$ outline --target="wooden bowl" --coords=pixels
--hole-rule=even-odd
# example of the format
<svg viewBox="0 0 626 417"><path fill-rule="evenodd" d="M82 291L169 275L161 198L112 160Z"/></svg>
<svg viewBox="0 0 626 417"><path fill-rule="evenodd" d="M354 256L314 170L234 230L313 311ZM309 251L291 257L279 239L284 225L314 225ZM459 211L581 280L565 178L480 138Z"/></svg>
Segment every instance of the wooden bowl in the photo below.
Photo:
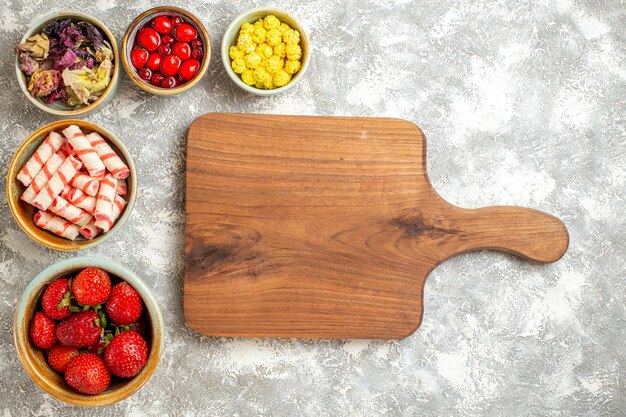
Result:
<svg viewBox="0 0 626 417"><path fill-rule="evenodd" d="M50 266L37 275L27 287L18 303L14 319L14 341L17 354L26 372L37 385L50 395L69 404L87 407L109 405L127 398L141 387L153 374L159 362L163 341L163 323L159 308L149 289L138 276L118 263L97 257L78 257L61 261ZM118 278L129 283L140 295L143 300L145 308L144 314L147 325L146 340L149 347L149 354L146 365L135 377L128 379L114 378L106 391L97 395L89 395L81 394L69 387L65 382L63 376L54 371L47 363L44 352L32 344L29 335L30 322L36 311L40 309L40 299L46 285L54 279L74 274L87 267L98 267L108 272L113 280Z"/></svg>
<svg viewBox="0 0 626 417"><path fill-rule="evenodd" d="M97 124L81 120L61 120L44 126L29 136L17 150L9 166L6 182L7 197L10 209L17 223L27 235L37 242L53 249L70 251L83 249L94 246L106 240L119 230L130 215L137 196L137 184L136 169L129 152L120 139L110 132ZM59 132L72 124L77 125L86 133L94 131L104 137L130 169L130 176L126 179L128 190L128 195L123 197L128 201L126 207L110 230L90 240L83 239L80 235L74 242L37 227L33 221L33 217L37 209L19 198L26 189L17 178L19 171L51 131Z"/></svg>
<svg viewBox="0 0 626 417"><path fill-rule="evenodd" d="M228 75L234 83L244 90L250 93L262 96L268 96L277 94L288 91L296 85L304 75L308 68L311 57L311 48L309 39L306 31L304 27L294 16L283 10L271 7L259 7L248 11L236 17L227 29L224 35L221 47L221 56L226 71ZM244 23L253 23L269 14L273 14L282 22L287 23L291 28L299 31L301 36L300 44L302 51L301 69L296 74L285 86L268 90L256 88L255 86L244 83L239 75L235 73L231 66L231 59L229 55L229 51L230 47L236 45L239 31L241 27Z"/></svg>
<svg viewBox="0 0 626 417"><path fill-rule="evenodd" d="M37 97L33 97L28 90L28 77L19 69L19 61L16 54L15 61L16 74L19 86L26 97L39 109L55 116L70 117L74 117L85 116L92 113L109 103L118 91L120 82L120 56L116 40L112 33L102 22L90 15L76 11L65 10L63 11L55 12L37 20L32 24L24 35L20 43L24 42L30 37L41 32L46 25L51 21L60 18L69 18L89 22L101 30L112 47L114 56L113 65L113 70L110 83L102 95L94 102L79 108L75 108L63 103L59 102L48 104L42 99Z"/></svg>
<svg viewBox="0 0 626 417"><path fill-rule="evenodd" d="M209 65L211 54L211 48L209 35L201 21L193 14L181 8L170 6L161 6L147 10L135 18L128 27L122 40L122 61L126 72L135 84L143 90L156 95L168 96L178 94L188 90L196 84L205 74ZM139 77L130 60L130 55L137 32L142 27L150 20L159 15L180 15L189 23L196 28L199 37L203 40L204 46L204 53L199 70L195 77L186 83L174 88L166 88L156 87L148 83Z"/></svg>

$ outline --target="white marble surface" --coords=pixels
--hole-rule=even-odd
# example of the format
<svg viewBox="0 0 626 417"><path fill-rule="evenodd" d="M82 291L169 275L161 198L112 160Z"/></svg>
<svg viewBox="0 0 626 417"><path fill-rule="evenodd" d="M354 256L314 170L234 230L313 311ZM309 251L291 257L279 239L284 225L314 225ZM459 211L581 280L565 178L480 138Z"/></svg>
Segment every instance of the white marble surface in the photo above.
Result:
<svg viewBox="0 0 626 417"><path fill-rule="evenodd" d="M46 396L25 374L13 350L12 318L16 301L31 278L49 264L75 255L45 249L29 239L11 218L5 198L0 199L0 416L209 416L361 416L626 415L626 284L625 227L626 137L626 3L622 1L456 1L358 0L315 2L298 0L273 3L294 12L309 28L314 50L310 71L295 90L274 98L257 98L240 92L226 76L217 50L230 19L259 3L248 1L171 2L190 9L206 23L215 48L207 77L187 95L170 98L153 97L139 90L125 77L119 94L109 106L89 118L119 134L135 157L141 188L135 211L119 234L86 253L122 262L140 274L153 289L162 308L168 334L161 366L146 386L128 400L100 410L75 409ZM210 111L328 115L397 116L421 125L429 142L428 169L435 189L453 203L468 207L502 204L533 206L561 217L570 229L571 246L562 260L548 266L526 262L509 255L483 252L455 257L434 270L425 286L425 318L419 331L402 341L337 341L224 339L201 337L185 327L182 315L184 156L186 130L195 117ZM31 21L57 7L54 2L9 0L0 9L0 166L4 175L15 149L34 129L53 120L30 105L17 88L12 50ZM63 6L89 12L107 23L119 40L133 17L162 1L80 0Z"/></svg>

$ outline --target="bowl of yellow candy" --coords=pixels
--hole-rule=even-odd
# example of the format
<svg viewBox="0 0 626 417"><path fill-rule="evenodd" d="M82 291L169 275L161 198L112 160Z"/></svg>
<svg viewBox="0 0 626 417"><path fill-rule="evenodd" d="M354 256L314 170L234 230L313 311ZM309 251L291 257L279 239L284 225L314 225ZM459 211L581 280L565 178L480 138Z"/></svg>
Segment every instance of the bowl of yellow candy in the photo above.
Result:
<svg viewBox="0 0 626 417"><path fill-rule="evenodd" d="M272 95L291 89L303 76L308 66L310 59L310 44L302 25L292 16L286 12L275 8L261 7L246 12L237 17L226 30L222 44L221 54L226 71L231 79L240 87L248 92L259 95Z"/></svg>

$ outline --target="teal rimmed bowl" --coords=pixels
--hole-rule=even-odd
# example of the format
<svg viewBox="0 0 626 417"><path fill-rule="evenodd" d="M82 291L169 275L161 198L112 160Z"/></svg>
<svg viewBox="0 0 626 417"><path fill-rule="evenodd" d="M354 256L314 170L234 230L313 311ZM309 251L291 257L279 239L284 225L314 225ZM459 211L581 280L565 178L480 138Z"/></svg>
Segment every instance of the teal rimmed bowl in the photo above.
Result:
<svg viewBox="0 0 626 417"><path fill-rule="evenodd" d="M53 115L63 117L82 117L92 113L109 103L116 94L119 88L120 80L120 70L121 62L118 47L115 38L109 29L99 20L87 14L81 12L70 10L64 10L49 14L33 22L19 43L25 42L30 37L42 32L44 28L50 21L61 18L69 18L80 21L85 21L91 23L101 31L112 46L114 58L113 63L113 69L110 84L101 96L95 101L89 104L76 108L61 102L57 102L49 104L43 99L32 96L28 90L28 76L21 71L19 67L19 61L17 55L15 57L15 65L17 80L21 90L31 103L41 110Z"/></svg>
<svg viewBox="0 0 626 417"><path fill-rule="evenodd" d="M246 92L261 96L269 96L285 92L293 88L301 79L308 69L311 58L311 48L309 36L303 24L292 15L285 11L274 7L259 7L247 11L241 14L234 19L226 30L222 40L221 51L221 56L224 67L230 79L238 86ZM232 61L229 55L229 51L230 47L236 45L238 34L243 23L253 23L258 19L263 18L270 14L275 15L280 21L288 24L291 28L296 29L300 32L301 39L300 44L302 52L301 68L286 85L272 89L263 89L244 83L239 75L235 73L231 66Z"/></svg>
<svg viewBox="0 0 626 417"><path fill-rule="evenodd" d="M104 406L123 400L131 395L144 385L154 372L159 362L162 350L164 334L162 317L156 301L149 289L137 275L125 267L113 261L96 257L78 257L58 262L48 267L38 274L27 286L17 305L14 320L14 341L17 354L26 372L34 382L48 394L69 404L86 407ZM83 395L67 386L62 376L49 367L43 351L32 344L29 335L29 326L33 316L40 306L40 299L46 285L54 279L75 274L86 267L98 267L108 272L113 282L120 280L126 281L137 290L143 300L146 310L144 314L147 325L147 340L150 350L146 365L139 374L128 380L116 379L104 393L96 395Z"/></svg>
<svg viewBox="0 0 626 417"><path fill-rule="evenodd" d="M7 196L10 210L21 229L30 237L37 242L53 249L70 251L84 249L95 246L109 238L119 230L129 217L137 197L137 176L135 166L128 150L119 138L103 127L94 123L76 119L74 120L62 120L48 124L39 129L29 136L17 150L9 166L6 181ZM59 132L72 124L79 126L84 133L97 132L106 139L130 169L130 176L126 179L128 190L128 195L122 197L128 201L124 210L109 232L101 234L93 239L87 240L79 236L75 241L71 241L35 226L33 217L37 209L21 200L20 197L26 188L16 179L19 171L51 131Z"/></svg>

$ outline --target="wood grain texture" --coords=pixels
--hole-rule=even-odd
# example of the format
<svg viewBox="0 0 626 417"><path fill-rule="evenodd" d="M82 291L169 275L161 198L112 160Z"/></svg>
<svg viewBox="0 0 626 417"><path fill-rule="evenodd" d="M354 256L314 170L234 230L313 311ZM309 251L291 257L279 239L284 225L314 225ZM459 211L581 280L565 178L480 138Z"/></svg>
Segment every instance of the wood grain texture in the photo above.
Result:
<svg viewBox="0 0 626 417"><path fill-rule="evenodd" d="M425 170L425 140L419 127L399 119L215 114L199 117L190 128L187 147L184 312L188 325L202 334L225 336L343 338L402 338L414 332L422 320L424 283L431 269L452 255L479 249L501 250L543 263L559 259L568 247L567 228L555 217L535 210L516 207L495 207L467 210L448 204L433 190Z"/></svg>

